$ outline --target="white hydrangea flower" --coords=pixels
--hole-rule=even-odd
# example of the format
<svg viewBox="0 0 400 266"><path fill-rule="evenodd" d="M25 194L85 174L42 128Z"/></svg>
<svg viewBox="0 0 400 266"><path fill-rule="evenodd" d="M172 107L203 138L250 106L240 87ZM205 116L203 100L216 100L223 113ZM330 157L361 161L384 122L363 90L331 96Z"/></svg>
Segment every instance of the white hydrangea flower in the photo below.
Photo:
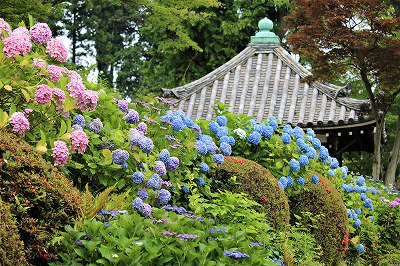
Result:
<svg viewBox="0 0 400 266"><path fill-rule="evenodd" d="M235 129L234 132L238 135L240 139L245 139L246 137L246 133L243 129L239 128Z"/></svg>

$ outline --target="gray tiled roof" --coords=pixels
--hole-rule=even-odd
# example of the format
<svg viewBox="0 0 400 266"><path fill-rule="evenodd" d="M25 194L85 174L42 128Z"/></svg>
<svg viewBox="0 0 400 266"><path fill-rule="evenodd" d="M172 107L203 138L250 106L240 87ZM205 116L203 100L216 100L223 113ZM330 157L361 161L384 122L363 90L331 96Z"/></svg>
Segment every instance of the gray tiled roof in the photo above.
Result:
<svg viewBox="0 0 400 266"><path fill-rule="evenodd" d="M176 108L183 110L191 119L212 119L215 115L212 107L218 101L227 104L230 112L252 116L259 122L273 115L284 123L305 126L326 126L356 123L373 119L368 117L357 117L361 104L369 102L345 97L335 97L336 93L341 87L332 84L315 82L311 84L306 83L301 79L313 74L292 58L287 51L277 44L269 43L265 44L251 43L248 47L228 62L205 76L191 83L172 89L163 89L165 96L173 99L176 104Z"/></svg>

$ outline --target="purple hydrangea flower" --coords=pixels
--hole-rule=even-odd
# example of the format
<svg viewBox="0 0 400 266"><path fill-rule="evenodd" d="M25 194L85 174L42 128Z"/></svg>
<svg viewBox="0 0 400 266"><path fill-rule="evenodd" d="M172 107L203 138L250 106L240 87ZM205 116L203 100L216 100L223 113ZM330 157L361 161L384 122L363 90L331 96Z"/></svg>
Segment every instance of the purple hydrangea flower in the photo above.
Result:
<svg viewBox="0 0 400 266"><path fill-rule="evenodd" d="M140 211L142 211L142 215L146 217L150 215L152 213L152 209L150 205L145 203L144 202L142 210Z"/></svg>
<svg viewBox="0 0 400 266"><path fill-rule="evenodd" d="M134 124L138 122L139 122L139 116L138 112L134 111L136 110L130 109L125 117L126 121L130 124Z"/></svg>
<svg viewBox="0 0 400 266"><path fill-rule="evenodd" d="M173 172L174 171L179 167L179 159L176 157L170 157L165 165L168 170Z"/></svg>
<svg viewBox="0 0 400 266"><path fill-rule="evenodd" d="M120 100L118 100L118 108L125 113L128 111L128 101L124 99Z"/></svg>
<svg viewBox="0 0 400 266"><path fill-rule="evenodd" d="M125 150L119 149L113 151L112 156L113 161L115 164L122 165L127 161L129 157L129 153Z"/></svg>
<svg viewBox="0 0 400 266"><path fill-rule="evenodd" d="M144 122L140 122L136 128L136 129L144 135L148 134L147 133L147 129L148 130L147 126Z"/></svg>
<svg viewBox="0 0 400 266"><path fill-rule="evenodd" d="M133 146L138 145L141 139L142 140L144 138L143 134L141 132L136 129L130 129L130 135L129 133L130 141L130 145Z"/></svg>
<svg viewBox="0 0 400 266"><path fill-rule="evenodd" d="M147 185L148 187L153 189L155 190L160 188L162 184L162 180L159 176L158 174L153 174L149 181L148 181Z"/></svg>
<svg viewBox="0 0 400 266"><path fill-rule="evenodd" d="M89 123L88 122L87 127L89 130L90 131L96 134L99 134L101 131L103 127L103 125L100 119L98 118L95 119Z"/></svg>
<svg viewBox="0 0 400 266"><path fill-rule="evenodd" d="M139 190L137 194L138 194L139 198L142 198L140 199L144 200L148 198L148 194L146 190L144 188L140 190Z"/></svg>
<svg viewBox="0 0 400 266"><path fill-rule="evenodd" d="M155 164L155 169L157 173L161 176L165 176L167 173L167 171L165 165L162 161L156 161Z"/></svg>
<svg viewBox="0 0 400 266"><path fill-rule="evenodd" d="M242 258L247 258L251 257L247 254L246 253L242 253L238 251L237 250L233 252L228 250L225 250L223 254L226 256L237 259Z"/></svg>

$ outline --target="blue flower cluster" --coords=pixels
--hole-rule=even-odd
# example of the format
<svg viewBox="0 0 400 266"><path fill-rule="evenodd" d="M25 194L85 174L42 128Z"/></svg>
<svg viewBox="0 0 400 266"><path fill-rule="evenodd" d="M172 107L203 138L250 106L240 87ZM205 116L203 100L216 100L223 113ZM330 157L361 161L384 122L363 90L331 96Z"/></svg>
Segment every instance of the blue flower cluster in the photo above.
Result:
<svg viewBox="0 0 400 266"><path fill-rule="evenodd" d="M204 172L208 172L210 169L207 163L203 162L201 162L200 165L200 169Z"/></svg>
<svg viewBox="0 0 400 266"><path fill-rule="evenodd" d="M153 174L152 176L147 183L147 187L151 188L152 189L156 190L160 188L162 184L162 180L159 176L158 174Z"/></svg>
<svg viewBox="0 0 400 266"><path fill-rule="evenodd" d="M132 206L136 211L139 211L143 209L143 204L144 206L143 200L140 198L135 198L133 203Z"/></svg>
<svg viewBox="0 0 400 266"><path fill-rule="evenodd" d="M248 142L252 144L253 145L259 145L259 144L261 140L261 134L259 132L255 131L254 131L249 135L248 140Z"/></svg>
<svg viewBox="0 0 400 266"><path fill-rule="evenodd" d="M225 250L223 254L226 256L237 259L244 258L249 258L250 256L248 254L244 253L242 253L236 250L232 252L233 251Z"/></svg>
<svg viewBox="0 0 400 266"><path fill-rule="evenodd" d="M303 177L299 177L298 176L297 181L301 186L304 186L306 182L306 181Z"/></svg>
<svg viewBox="0 0 400 266"><path fill-rule="evenodd" d="M223 142L220 145L220 150L224 156L230 156L232 152L232 149L231 145L227 144L229 143Z"/></svg>
<svg viewBox="0 0 400 266"><path fill-rule="evenodd" d="M167 203L171 198L171 194L168 190L164 189L162 189L159 191L158 198L159 202L163 203Z"/></svg>
<svg viewBox="0 0 400 266"><path fill-rule="evenodd" d="M281 190L285 190L286 186L287 188L288 182L288 181L286 177L281 177L278 182L279 186L283 189Z"/></svg>
<svg viewBox="0 0 400 266"><path fill-rule="evenodd" d="M165 165L168 170L172 172L176 170L179 166L179 159L176 157L170 157L166 163L165 164Z"/></svg>
<svg viewBox="0 0 400 266"><path fill-rule="evenodd" d="M188 193L190 191L188 187L184 186L182 186L182 190L186 193Z"/></svg>
<svg viewBox="0 0 400 266"><path fill-rule="evenodd" d="M299 159L300 166L304 166L303 167L308 165L309 163L308 157L305 155L301 155Z"/></svg>
<svg viewBox="0 0 400 266"><path fill-rule="evenodd" d="M289 164L291 168L292 172L299 172L300 170L300 165L299 161L298 161L295 159L291 159L289 163Z"/></svg>
<svg viewBox="0 0 400 266"><path fill-rule="evenodd" d="M282 140L283 144L288 145L286 144L290 144L291 140L291 136L287 133L283 133L282 136Z"/></svg>
<svg viewBox="0 0 400 266"><path fill-rule="evenodd" d="M135 172L132 176L132 180L135 184L139 185L143 183L144 180L144 176L142 172Z"/></svg>
<svg viewBox="0 0 400 266"><path fill-rule="evenodd" d="M163 149L159 154L158 157L162 162L166 163L169 159L170 157L170 153L167 149Z"/></svg>
<svg viewBox="0 0 400 266"><path fill-rule="evenodd" d="M191 128L199 132L198 130L200 127L192 120L187 117L185 113L181 110L174 111L168 110L170 111L167 111L165 116L161 117L161 120L165 122L170 123L172 126L173 130L178 131L180 131L186 128Z"/></svg>
<svg viewBox="0 0 400 266"><path fill-rule="evenodd" d="M84 128L84 127L86 123L85 119L83 115L77 115L73 120L74 122L82 128Z"/></svg>
<svg viewBox="0 0 400 266"><path fill-rule="evenodd" d="M112 154L112 158L114 163L120 165L124 167L128 166L127 165L126 161L128 160L129 156L129 155L128 151L120 149L116 149L118 150L114 150Z"/></svg>
<svg viewBox="0 0 400 266"><path fill-rule="evenodd" d="M319 180L318 176L315 174L312 176L312 183L314 184L318 184Z"/></svg>
<svg viewBox="0 0 400 266"><path fill-rule="evenodd" d="M136 110L130 109L125 117L125 118L127 122L127 123L131 124L135 124L135 123L139 122L139 116L138 112L134 111Z"/></svg>
<svg viewBox="0 0 400 266"><path fill-rule="evenodd" d="M356 248L356 252L359 253L363 252L364 250L364 246L361 244L359 244Z"/></svg>
<svg viewBox="0 0 400 266"><path fill-rule="evenodd" d="M226 126L227 122L227 120L226 116L217 116L216 118L216 122L217 122L219 126L223 127Z"/></svg>
<svg viewBox="0 0 400 266"><path fill-rule="evenodd" d="M215 154L213 157L213 161L218 164L222 165L224 161L224 156L221 154Z"/></svg>
<svg viewBox="0 0 400 266"><path fill-rule="evenodd" d="M143 200L147 199L148 198L148 194L146 190L144 188L140 190L139 190L137 194L138 194L139 197Z"/></svg>
<svg viewBox="0 0 400 266"><path fill-rule="evenodd" d="M205 182L203 178L200 176L198 178L198 185L200 186L204 186Z"/></svg>
<svg viewBox="0 0 400 266"><path fill-rule="evenodd" d="M153 152L152 151L154 147L153 141L149 138L147 137L143 137L139 142L138 144L139 146L144 152L149 154Z"/></svg>

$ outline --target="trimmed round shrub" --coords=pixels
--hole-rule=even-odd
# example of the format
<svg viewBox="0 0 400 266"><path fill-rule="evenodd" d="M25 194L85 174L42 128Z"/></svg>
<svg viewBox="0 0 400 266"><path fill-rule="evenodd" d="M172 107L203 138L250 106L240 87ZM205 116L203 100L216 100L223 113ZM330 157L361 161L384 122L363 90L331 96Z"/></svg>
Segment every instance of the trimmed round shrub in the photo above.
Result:
<svg viewBox="0 0 400 266"><path fill-rule="evenodd" d="M2 164L0 184L0 199L10 207L10 212L16 222L20 238L25 243L25 249L26 257L29 263L35 265L41 265L46 264L47 260L53 258L56 253L54 247L50 244L56 231L63 229L65 225L72 224L77 214L82 202L81 194L64 175L38 154L33 149L29 144L3 129L0 129L0 156Z"/></svg>
<svg viewBox="0 0 400 266"><path fill-rule="evenodd" d="M323 261L329 265L336 265L337 263L342 257L341 251L343 247L342 242L343 238L348 227L348 221L345 204L339 193L333 184L326 177L317 184L310 184L312 183L307 181L306 188L300 190L289 197L290 211L292 216L297 215L301 217L303 213L308 212L317 220L313 223L319 227L315 228L311 228L311 233L314 234L316 240L323 250Z"/></svg>
<svg viewBox="0 0 400 266"><path fill-rule="evenodd" d="M6 266L17 265L25 265L26 263L24 251L24 245L20 238L18 233L18 229L7 205L3 203L0 198L0 260L0 265Z"/></svg>
<svg viewBox="0 0 400 266"><path fill-rule="evenodd" d="M225 181L235 177L240 184L232 182L225 182L233 192L243 192L248 194L250 199L262 205L255 210L266 213L269 218L268 221L270 225L279 230L286 229L289 224L290 215L289 210L288 198L279 186L277 180L267 169L253 161L237 157L225 157L224 164L218 167L214 179L221 181Z"/></svg>

